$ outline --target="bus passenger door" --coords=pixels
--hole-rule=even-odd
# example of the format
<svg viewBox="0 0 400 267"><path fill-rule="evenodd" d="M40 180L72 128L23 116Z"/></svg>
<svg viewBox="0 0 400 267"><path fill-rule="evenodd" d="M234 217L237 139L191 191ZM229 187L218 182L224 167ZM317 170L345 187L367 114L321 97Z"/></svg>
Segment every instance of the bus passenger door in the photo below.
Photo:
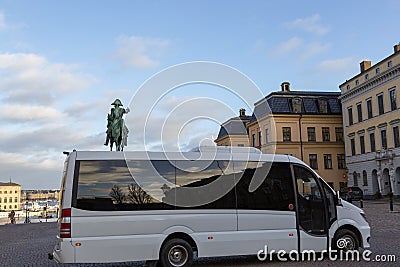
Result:
<svg viewBox="0 0 400 267"><path fill-rule="evenodd" d="M254 254L263 249L267 249L267 253L277 252L282 249L287 252L297 249L298 240L296 228L295 195L292 177L289 163L273 162L246 162L241 165L241 162L235 162L235 169L241 170L236 174L239 178L236 187L238 214L238 236L240 241L238 249L243 254Z"/></svg>
<svg viewBox="0 0 400 267"><path fill-rule="evenodd" d="M294 165L294 171L297 188L297 208L300 245L299 251L309 250L320 251L327 249L327 243L328 233L327 229L325 205L322 191L317 179L311 171L302 166Z"/></svg>

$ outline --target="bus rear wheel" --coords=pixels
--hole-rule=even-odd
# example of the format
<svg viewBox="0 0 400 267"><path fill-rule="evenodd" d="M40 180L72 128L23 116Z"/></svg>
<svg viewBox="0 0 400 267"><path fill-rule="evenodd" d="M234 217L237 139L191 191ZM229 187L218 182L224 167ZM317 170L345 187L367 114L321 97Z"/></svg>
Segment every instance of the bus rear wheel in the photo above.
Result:
<svg viewBox="0 0 400 267"><path fill-rule="evenodd" d="M167 267L187 267L192 265L193 261L193 250L190 244L186 241L178 238L173 238L175 239L168 240L163 246L160 252L160 261L162 266Z"/></svg>

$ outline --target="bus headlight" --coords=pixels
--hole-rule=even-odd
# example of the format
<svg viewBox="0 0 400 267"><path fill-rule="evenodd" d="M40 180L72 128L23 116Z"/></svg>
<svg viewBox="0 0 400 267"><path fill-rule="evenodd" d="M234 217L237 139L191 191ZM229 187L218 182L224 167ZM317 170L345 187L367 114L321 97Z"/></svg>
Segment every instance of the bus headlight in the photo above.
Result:
<svg viewBox="0 0 400 267"><path fill-rule="evenodd" d="M364 212L360 212L360 214L364 219L367 223L366 214Z"/></svg>

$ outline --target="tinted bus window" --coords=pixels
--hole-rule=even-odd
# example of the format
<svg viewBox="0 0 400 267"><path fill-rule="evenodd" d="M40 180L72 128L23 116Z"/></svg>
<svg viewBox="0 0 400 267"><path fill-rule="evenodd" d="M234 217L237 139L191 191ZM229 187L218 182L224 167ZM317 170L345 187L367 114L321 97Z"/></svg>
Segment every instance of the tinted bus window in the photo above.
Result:
<svg viewBox="0 0 400 267"><path fill-rule="evenodd" d="M236 201L234 189L234 183L233 166L231 162L227 161L205 161L199 160L197 161L176 161L176 204L177 208L228 209L236 209Z"/></svg>
<svg viewBox="0 0 400 267"><path fill-rule="evenodd" d="M128 161L128 166L126 161L122 160L95 160L91 161L77 161L76 163L73 206L80 209L101 211L114 210L141 210L170 209L174 207L163 202L165 196L164 192L169 183L174 182L174 176L175 168L167 161ZM160 180L160 175L165 180Z"/></svg>
<svg viewBox="0 0 400 267"><path fill-rule="evenodd" d="M237 165L247 166L239 173L238 173L241 178L236 187L237 191L238 205L238 209L267 210L274 210L287 211L292 209L288 208L290 204L294 205L294 188L289 163L271 163L258 163L247 163L243 162L237 164L235 161L235 170ZM250 184L253 178L260 179L258 188L251 189Z"/></svg>

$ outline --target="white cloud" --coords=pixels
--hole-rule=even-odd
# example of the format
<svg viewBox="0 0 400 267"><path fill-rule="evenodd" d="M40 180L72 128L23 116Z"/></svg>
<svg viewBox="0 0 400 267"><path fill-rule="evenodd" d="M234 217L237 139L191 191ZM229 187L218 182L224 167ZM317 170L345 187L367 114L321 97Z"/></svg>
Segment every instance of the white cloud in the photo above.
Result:
<svg viewBox="0 0 400 267"><path fill-rule="evenodd" d="M333 59L329 60L325 60L321 62L317 66L319 70L329 72L334 71L338 71L347 70L352 67L357 65L357 59L353 57L345 57L347 58Z"/></svg>
<svg viewBox="0 0 400 267"><path fill-rule="evenodd" d="M290 28L295 28L299 29L319 35L323 35L327 33L329 30L328 28L323 26L319 24L321 18L319 14L315 14L311 16L306 18L299 18L289 23L286 25Z"/></svg>
<svg viewBox="0 0 400 267"><path fill-rule="evenodd" d="M117 40L117 48L114 53L114 57L119 60L124 64L130 67L139 68L139 69L152 68L159 66L160 62L156 58L161 55L163 50L169 45L169 41L164 39L146 38L138 36L120 36Z"/></svg>
<svg viewBox="0 0 400 267"><path fill-rule="evenodd" d="M31 121L52 121L64 119L65 115L61 112L51 107L45 106L18 105L2 105L2 111L0 114L0 120L13 122L18 121L24 122Z"/></svg>
<svg viewBox="0 0 400 267"><path fill-rule="evenodd" d="M301 39L297 37L293 37L288 40L279 44L276 48L272 50L274 56L280 56L285 55L294 51L299 50L304 43L305 42Z"/></svg>
<svg viewBox="0 0 400 267"><path fill-rule="evenodd" d="M92 77L88 77L76 72L77 66L58 63L54 63L48 62L46 58L42 56L34 54L16 53L14 54L0 54L0 91L1 89L0 97L5 101L9 103L23 103L46 104L50 104L58 97L67 93L79 91L86 88L96 80Z"/></svg>
<svg viewBox="0 0 400 267"><path fill-rule="evenodd" d="M303 51L301 55L303 59L309 58L313 56L321 53L328 50L331 46L329 43L325 43L315 42L311 42L304 46Z"/></svg>

